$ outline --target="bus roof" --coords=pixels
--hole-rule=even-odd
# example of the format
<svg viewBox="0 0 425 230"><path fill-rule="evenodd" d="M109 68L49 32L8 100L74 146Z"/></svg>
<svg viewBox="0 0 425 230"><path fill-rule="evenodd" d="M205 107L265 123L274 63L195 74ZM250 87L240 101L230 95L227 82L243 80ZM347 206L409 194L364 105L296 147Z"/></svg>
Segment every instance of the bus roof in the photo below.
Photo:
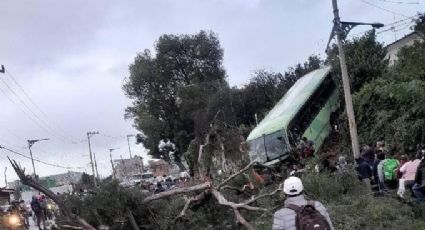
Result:
<svg viewBox="0 0 425 230"><path fill-rule="evenodd" d="M248 141L256 139L261 136L273 133L279 130L286 129L290 122L293 118L323 81L330 71L330 67L327 66L310 72L299 79L288 91L282 98L274 107L256 127L252 130L247 139Z"/></svg>

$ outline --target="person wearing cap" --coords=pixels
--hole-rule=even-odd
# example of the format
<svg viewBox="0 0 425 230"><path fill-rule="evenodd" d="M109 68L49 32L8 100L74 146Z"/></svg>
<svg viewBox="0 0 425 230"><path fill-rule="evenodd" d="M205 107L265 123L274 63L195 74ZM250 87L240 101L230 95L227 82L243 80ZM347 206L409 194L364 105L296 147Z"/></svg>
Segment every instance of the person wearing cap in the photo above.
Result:
<svg viewBox="0 0 425 230"><path fill-rule="evenodd" d="M288 208L288 205L293 204L291 205L302 206L307 205L309 201L306 200L303 194L303 185L301 179L297 177L292 177L285 179L283 186L283 190L287 197L284 203L285 207L275 212L274 217L272 229L275 230L296 230L296 212L292 209ZM329 224L332 230L334 229L331 220L327 211L323 204L318 201L314 201L314 206L317 211L324 217Z"/></svg>

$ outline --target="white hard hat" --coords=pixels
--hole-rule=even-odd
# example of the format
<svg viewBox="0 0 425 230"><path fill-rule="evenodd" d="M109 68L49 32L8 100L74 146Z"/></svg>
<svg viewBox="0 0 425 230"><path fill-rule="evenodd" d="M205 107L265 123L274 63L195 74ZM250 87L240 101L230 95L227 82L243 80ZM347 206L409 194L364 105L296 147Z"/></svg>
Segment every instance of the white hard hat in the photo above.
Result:
<svg viewBox="0 0 425 230"><path fill-rule="evenodd" d="M283 188L284 193L288 195L296 195L300 194L303 190L303 185L301 179L300 179L297 177L291 176L284 181Z"/></svg>

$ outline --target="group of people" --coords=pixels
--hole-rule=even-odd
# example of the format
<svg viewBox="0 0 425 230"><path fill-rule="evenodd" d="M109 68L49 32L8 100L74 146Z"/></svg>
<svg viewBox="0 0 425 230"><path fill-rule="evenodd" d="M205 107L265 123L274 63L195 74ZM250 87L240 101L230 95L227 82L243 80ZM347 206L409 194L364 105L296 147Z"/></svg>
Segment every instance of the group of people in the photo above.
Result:
<svg viewBox="0 0 425 230"><path fill-rule="evenodd" d="M48 207L48 201L47 197L43 194L39 196L34 195L32 198L31 204L31 208L34 214L38 228L41 230L42 229L47 229L47 227L46 222L48 217L52 217L50 211ZM42 224L43 228L41 226Z"/></svg>
<svg viewBox="0 0 425 230"><path fill-rule="evenodd" d="M381 140L377 142L375 146L369 145L364 147L360 158L356 159L357 163L357 170L359 178L367 186L375 185L376 188L381 194L391 189L398 189L397 194L404 199L405 191L409 191L418 201L425 202L425 150L420 149L415 153L411 153L410 155L402 154L395 151L389 151L386 149L385 142Z"/></svg>
<svg viewBox="0 0 425 230"><path fill-rule="evenodd" d="M30 214L27 209L26 206L24 199L19 201L17 200L11 202L10 210L9 210L11 214L15 214L19 216L23 219L23 223L26 229L30 228L29 227L29 218Z"/></svg>
<svg viewBox="0 0 425 230"><path fill-rule="evenodd" d="M147 191L153 192L155 194L166 191L166 190L170 190L177 187L182 187L186 185L190 180L190 178L188 175L184 174L184 176L180 176L179 178L173 178L170 176L165 175L156 177L154 178L153 182L146 182L141 184L142 188L143 189Z"/></svg>

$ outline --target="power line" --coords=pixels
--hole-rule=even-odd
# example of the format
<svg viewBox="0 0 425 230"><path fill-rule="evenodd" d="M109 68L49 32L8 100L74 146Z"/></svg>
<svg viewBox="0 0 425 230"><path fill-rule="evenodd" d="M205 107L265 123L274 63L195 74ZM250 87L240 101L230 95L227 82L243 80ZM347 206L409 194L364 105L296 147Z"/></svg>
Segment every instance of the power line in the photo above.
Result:
<svg viewBox="0 0 425 230"><path fill-rule="evenodd" d="M14 102L10 96L0 87L0 92L5 95L5 96L10 102L10 103L14 105L21 110L21 112L27 116L28 118L29 119L41 129L47 133L50 133L50 131L45 128L36 120L23 109L21 108L23 107L18 106L15 101Z"/></svg>
<svg viewBox="0 0 425 230"><path fill-rule="evenodd" d="M418 19L418 15L416 13L415 15L408 17L407 18L392 22L392 23L385 24L382 28L381 26L381 30L383 28L389 27L393 25L400 24L398 23L404 22L408 20L411 20L413 22L417 17Z"/></svg>
<svg viewBox="0 0 425 230"><path fill-rule="evenodd" d="M418 17L418 15L414 15L407 18L403 19L390 23L386 24L378 30L377 30L376 34L380 34L385 32L392 31L397 27L403 26L407 24L411 25L410 24ZM354 34L350 34L349 37L355 37L359 35L362 35L368 31L371 31L369 30L365 30ZM407 22L406 22L407 20L412 20ZM384 29L387 28L389 29Z"/></svg>
<svg viewBox="0 0 425 230"><path fill-rule="evenodd" d="M49 116L38 106L26 92L16 79L8 70L9 69L5 69L5 71L15 84L21 90L24 95L33 106L47 119L49 120ZM69 136L71 140L76 139L70 135L63 129L53 121L52 122L55 127L62 132L67 136Z"/></svg>
<svg viewBox="0 0 425 230"><path fill-rule="evenodd" d="M46 126L46 129L42 128L50 134L57 137L63 141L66 142L64 136L60 135L54 131L55 130L51 128L50 125L38 116L19 96L4 79L0 77L0 79L3 83L9 90L18 100L32 115L34 117L43 125ZM33 119L32 119L33 121L35 120Z"/></svg>
<svg viewBox="0 0 425 230"><path fill-rule="evenodd" d="M389 13L397 15L402 16L406 18L407 18L409 17L405 15L391 10L385 8L374 4L365 0L362 0L360 1L366 4L376 8L384 11Z"/></svg>
<svg viewBox="0 0 425 230"><path fill-rule="evenodd" d="M410 5L415 4L421 4L418 2L408 2L398 1L382 0L377 0L379 1L387 3L400 4L412 4Z"/></svg>
<svg viewBox="0 0 425 230"><path fill-rule="evenodd" d="M84 167L76 167L64 166L47 162L34 158L33 159L34 161L50 166L59 168L68 169L81 169ZM24 154L11 149L4 146L0 145L0 149L3 149L20 156L26 158L26 159L30 159L32 158Z"/></svg>
<svg viewBox="0 0 425 230"><path fill-rule="evenodd" d="M122 135L114 136L110 135L101 133L98 134L101 135L101 136L109 138L119 140L124 139L127 137Z"/></svg>

